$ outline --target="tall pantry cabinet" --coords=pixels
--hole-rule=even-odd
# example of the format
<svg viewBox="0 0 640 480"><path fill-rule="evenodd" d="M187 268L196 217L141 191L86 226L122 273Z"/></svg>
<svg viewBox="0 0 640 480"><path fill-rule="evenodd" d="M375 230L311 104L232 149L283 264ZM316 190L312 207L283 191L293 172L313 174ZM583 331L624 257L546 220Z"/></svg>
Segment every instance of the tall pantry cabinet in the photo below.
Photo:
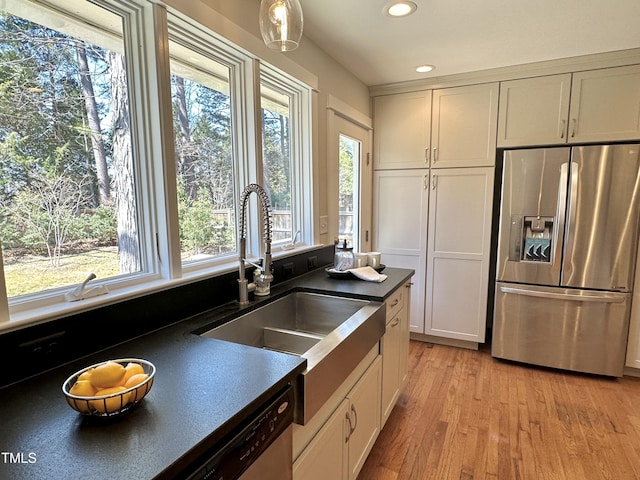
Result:
<svg viewBox="0 0 640 480"><path fill-rule="evenodd" d="M383 253L383 264L416 269L411 298L410 330L414 333L459 340L475 344L484 342L485 335L488 282L498 97L498 83L485 84L396 94L374 98L374 248Z"/></svg>

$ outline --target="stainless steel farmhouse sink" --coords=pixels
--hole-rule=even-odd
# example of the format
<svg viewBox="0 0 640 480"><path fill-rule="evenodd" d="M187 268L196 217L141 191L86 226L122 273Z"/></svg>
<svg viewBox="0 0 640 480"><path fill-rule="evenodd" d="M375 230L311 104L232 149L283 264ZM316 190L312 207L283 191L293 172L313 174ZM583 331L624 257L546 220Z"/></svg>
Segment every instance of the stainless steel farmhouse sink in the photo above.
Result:
<svg viewBox="0 0 640 480"><path fill-rule="evenodd" d="M297 380L295 421L300 424L306 423L333 393L384 334L385 326L385 310L382 303L304 292L293 292L202 334L202 336L297 355L307 359L307 369Z"/></svg>

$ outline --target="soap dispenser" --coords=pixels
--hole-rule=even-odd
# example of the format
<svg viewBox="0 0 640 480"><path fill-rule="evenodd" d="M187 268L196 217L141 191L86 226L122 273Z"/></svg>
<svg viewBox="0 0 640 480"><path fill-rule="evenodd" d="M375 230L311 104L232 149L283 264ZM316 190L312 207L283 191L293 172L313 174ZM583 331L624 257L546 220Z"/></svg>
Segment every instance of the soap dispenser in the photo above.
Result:
<svg viewBox="0 0 640 480"><path fill-rule="evenodd" d="M348 240L344 239L343 244L336 247L334 262L334 269L338 271L346 271L355 267L355 259L352 247L347 247L347 241Z"/></svg>

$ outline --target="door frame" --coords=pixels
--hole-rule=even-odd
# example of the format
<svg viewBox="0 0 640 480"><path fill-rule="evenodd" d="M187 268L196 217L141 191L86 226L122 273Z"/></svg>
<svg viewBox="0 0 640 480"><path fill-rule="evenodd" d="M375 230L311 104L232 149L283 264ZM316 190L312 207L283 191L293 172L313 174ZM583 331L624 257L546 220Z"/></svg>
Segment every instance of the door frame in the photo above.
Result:
<svg viewBox="0 0 640 480"><path fill-rule="evenodd" d="M360 166L360 206L358 231L359 245L354 245L354 250L366 252L371 250L372 230L372 195L373 173L372 145L373 123L371 118L354 109L335 97L329 95L327 110L327 222L328 241L334 241L338 238L339 222L339 207L338 203L339 185L339 141L341 133L362 143Z"/></svg>

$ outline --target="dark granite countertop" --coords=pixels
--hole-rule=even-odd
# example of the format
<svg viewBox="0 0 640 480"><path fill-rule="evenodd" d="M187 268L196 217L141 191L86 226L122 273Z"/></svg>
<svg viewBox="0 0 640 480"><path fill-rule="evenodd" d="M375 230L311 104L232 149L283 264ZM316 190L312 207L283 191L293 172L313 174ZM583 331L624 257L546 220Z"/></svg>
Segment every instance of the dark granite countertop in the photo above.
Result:
<svg viewBox="0 0 640 480"><path fill-rule="evenodd" d="M278 392L306 368L306 360L295 356L199 337L191 332L212 324L220 323L243 309L231 303L33 377L0 390L0 448L3 456L0 466L0 479L70 479L130 479L175 478L187 466L215 447L217 442L245 420L249 414ZM61 391L62 384L69 375L88 365L109 359L130 357L143 358L155 364L157 371L153 387L143 402L119 418L107 419L84 417L68 407ZM333 294L382 302L413 275L413 270L387 268L388 279L382 283L331 279L320 269L279 285L273 291L272 298L297 290ZM251 303L249 310L270 298ZM88 326L87 335L100 335ZM5 368L11 368L10 362L5 362Z"/></svg>

